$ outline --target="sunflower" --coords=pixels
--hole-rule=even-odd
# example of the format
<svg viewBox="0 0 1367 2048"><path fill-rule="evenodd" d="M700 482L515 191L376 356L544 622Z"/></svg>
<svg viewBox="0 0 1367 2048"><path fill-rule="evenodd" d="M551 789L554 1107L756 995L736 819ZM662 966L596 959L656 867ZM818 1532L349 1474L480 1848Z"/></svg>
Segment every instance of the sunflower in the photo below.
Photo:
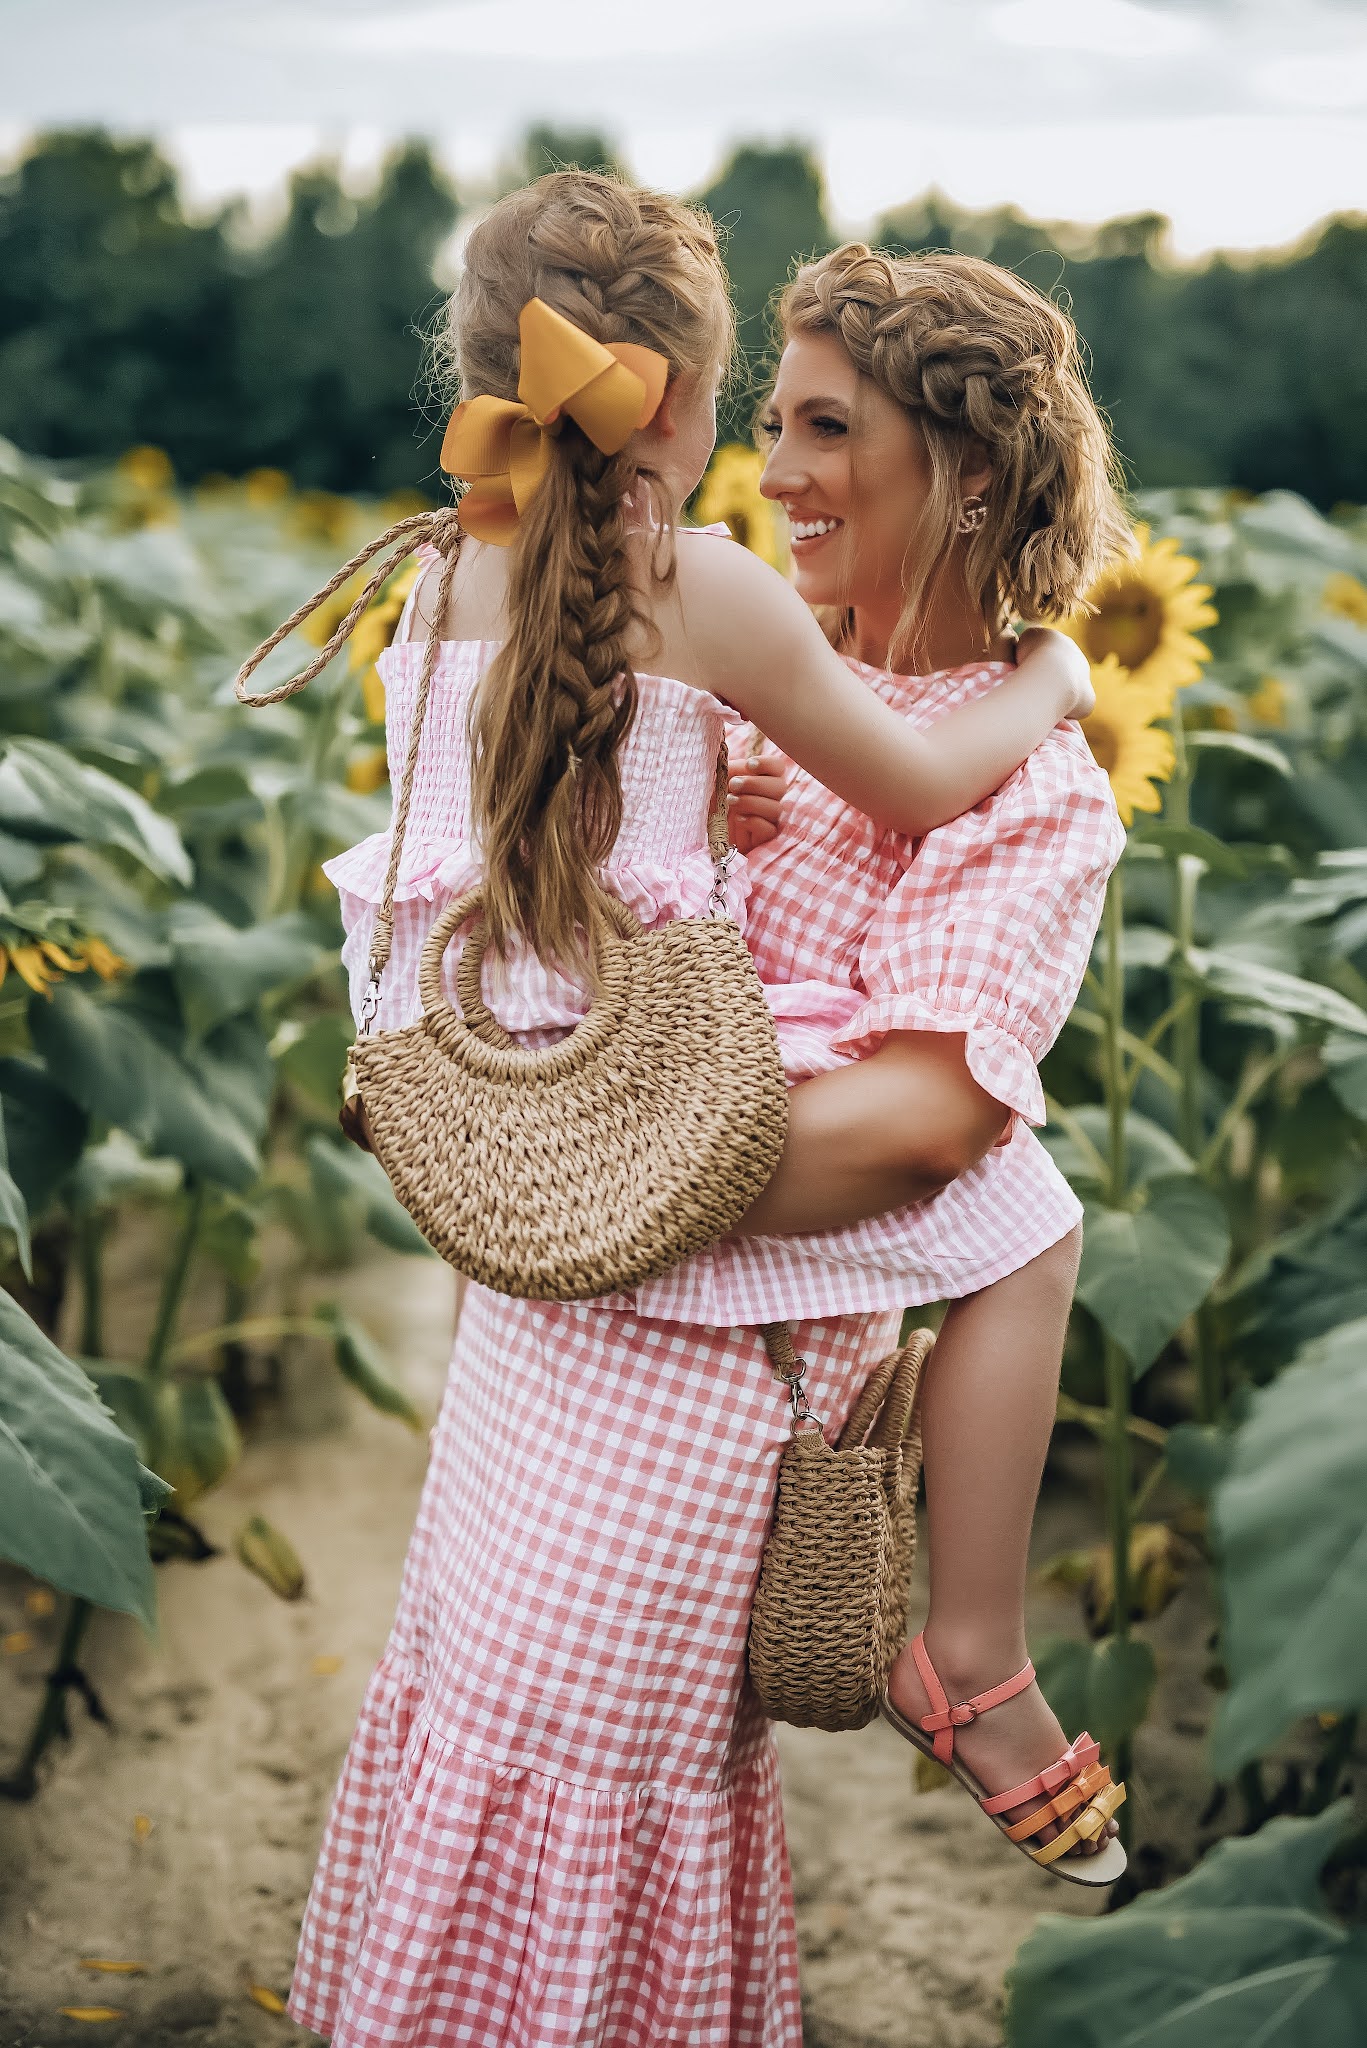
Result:
<svg viewBox="0 0 1367 2048"><path fill-rule="evenodd" d="M740 444L727 444L715 452L694 504L693 519L700 526L725 523L734 538L774 567L787 571L786 533L775 506L760 495L758 486L765 460L758 451Z"/></svg>
<svg viewBox="0 0 1367 2048"><path fill-rule="evenodd" d="M359 519L358 507L350 499L322 490L306 490L296 495L289 505L286 519L287 531L306 541L320 541L334 545L342 545Z"/></svg>
<svg viewBox="0 0 1367 2048"><path fill-rule="evenodd" d="M140 445L126 451L116 465L118 475L135 490L147 493L157 493L169 491L175 487L175 472L169 456L161 449L152 445Z"/></svg>
<svg viewBox="0 0 1367 2048"><path fill-rule="evenodd" d="M1362 626L1367 626L1367 587L1356 577L1344 571L1338 571L1330 575L1325 584L1322 596L1324 610Z"/></svg>
<svg viewBox="0 0 1367 2048"><path fill-rule="evenodd" d="M1248 698L1248 712L1260 725L1285 729L1289 721L1290 694L1285 683L1276 675L1266 675L1260 681L1256 689Z"/></svg>
<svg viewBox="0 0 1367 2048"><path fill-rule="evenodd" d="M1137 555L1115 561L1088 593L1092 613L1074 613L1061 627L1078 643L1095 666L1113 658L1127 677L1137 685L1161 692L1163 711L1171 709L1177 690L1197 680L1210 651L1196 632L1216 622L1218 614L1208 602L1211 587L1195 582L1197 562L1179 553L1177 541L1169 536L1153 542L1146 524L1136 527Z"/></svg>
<svg viewBox="0 0 1367 2048"><path fill-rule="evenodd" d="M284 471L270 467L261 467L248 472L242 481L246 502L254 509L269 509L280 505L289 498L292 490L291 478Z"/></svg>
<svg viewBox="0 0 1367 2048"><path fill-rule="evenodd" d="M383 725L385 717L384 685L375 666L378 656L390 645L406 600L417 581L422 565L415 556L388 580L375 600L363 615L349 641L349 661L352 672L362 671L362 690L367 719L371 724Z"/></svg>
<svg viewBox="0 0 1367 2048"><path fill-rule="evenodd" d="M1155 686L1136 683L1113 653L1091 671L1097 706L1081 726L1095 759L1107 774L1123 824L1131 825L1135 811L1158 812L1162 801L1154 783L1170 779L1176 754L1171 734L1155 722L1168 714L1166 695Z"/></svg>
<svg viewBox="0 0 1367 2048"><path fill-rule="evenodd" d="M347 767L345 776L346 786L355 793L368 794L376 790L386 778L387 772L386 750L382 747L371 747L365 749L352 758Z"/></svg>
<svg viewBox="0 0 1367 2048"><path fill-rule="evenodd" d="M109 980L126 971L128 964L102 940L91 935L67 938L64 944L29 927L0 934L0 984L5 980L10 966L33 992L49 996L51 987L68 975L92 968L100 979Z"/></svg>

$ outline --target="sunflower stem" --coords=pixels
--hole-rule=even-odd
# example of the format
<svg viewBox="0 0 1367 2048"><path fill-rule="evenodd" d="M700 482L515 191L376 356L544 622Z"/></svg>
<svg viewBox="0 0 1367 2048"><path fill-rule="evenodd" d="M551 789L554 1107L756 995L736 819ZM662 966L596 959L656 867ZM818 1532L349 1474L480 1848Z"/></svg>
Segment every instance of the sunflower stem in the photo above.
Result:
<svg viewBox="0 0 1367 2048"><path fill-rule="evenodd" d="M206 1185L197 1181L190 1185L180 1233L164 1276L155 1322L143 1363L143 1371L148 1380L159 1381L167 1371L169 1351L205 1210Z"/></svg>
<svg viewBox="0 0 1367 2048"><path fill-rule="evenodd" d="M1123 1641L1130 1634L1130 1555L1132 1476L1130 1417L1132 1379L1129 1358L1112 1334L1105 1332L1103 1349L1106 1396L1106 1419L1103 1446L1107 1521L1110 1540L1114 1589L1113 1633ZM1124 1207L1127 1197L1126 1119L1129 1099L1124 1052L1124 919L1123 868L1117 867L1110 879L1103 916L1105 1001L1103 1080L1108 1117L1108 1176L1106 1198L1111 1207ZM1111 1760L1114 1776L1123 1780L1131 1765L1129 1740L1117 1744ZM1122 1838L1128 1837L1128 1816L1122 1813Z"/></svg>
<svg viewBox="0 0 1367 2048"><path fill-rule="evenodd" d="M1201 1097L1201 1000L1190 979L1189 960L1196 936L1197 893L1204 866L1199 858L1179 852L1169 856L1172 928L1176 943L1170 976L1171 1058L1179 1076L1178 1133L1180 1142L1202 1171L1206 1169L1206 1137ZM1192 1319L1192 1362L1196 1378L1198 1419L1206 1425L1217 1421L1223 1402L1223 1375L1204 1303ZM1174 765L1165 800L1165 816L1181 827L1191 824L1191 766L1180 707L1175 705L1169 723L1174 745Z"/></svg>
<svg viewBox="0 0 1367 2048"><path fill-rule="evenodd" d="M1103 915L1105 950L1105 995L1103 1055L1103 1076L1108 1118L1108 1203L1115 1208L1124 1206L1127 1188L1126 1134L1125 1130L1128 1095L1124 1050L1124 972L1122 956L1124 925L1123 869L1118 866L1110 877Z"/></svg>

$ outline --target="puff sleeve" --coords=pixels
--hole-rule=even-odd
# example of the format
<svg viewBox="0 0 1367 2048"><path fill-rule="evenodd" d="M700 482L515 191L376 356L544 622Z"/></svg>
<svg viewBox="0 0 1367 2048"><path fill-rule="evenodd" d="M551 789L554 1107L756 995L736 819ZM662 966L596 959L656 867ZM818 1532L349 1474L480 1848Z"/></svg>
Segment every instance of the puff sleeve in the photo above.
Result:
<svg viewBox="0 0 1367 2048"><path fill-rule="evenodd" d="M1108 783L1076 725L1057 729L991 798L918 842L903 878L880 908L868 929L859 963L867 999L834 1041L838 1051L866 1056L892 1031L964 1033L969 1071L987 1092L1030 1124L1044 1124L1046 1107L1037 1064L1054 1042L1077 996L1101 915L1107 880L1125 840Z"/></svg>

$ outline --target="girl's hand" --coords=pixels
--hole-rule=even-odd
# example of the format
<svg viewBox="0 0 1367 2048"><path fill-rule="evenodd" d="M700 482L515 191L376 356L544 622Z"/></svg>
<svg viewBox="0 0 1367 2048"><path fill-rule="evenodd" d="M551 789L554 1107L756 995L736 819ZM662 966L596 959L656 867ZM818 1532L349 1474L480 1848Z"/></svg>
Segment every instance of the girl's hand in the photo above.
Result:
<svg viewBox="0 0 1367 2048"><path fill-rule="evenodd" d="M1088 717L1095 710L1095 692L1092 684L1090 665L1081 648L1068 636L1048 627L1030 626L1020 632L1017 643L1017 665L1040 655L1048 655L1051 660L1060 665L1071 693L1071 704L1062 716L1079 720Z"/></svg>
<svg viewBox="0 0 1367 2048"><path fill-rule="evenodd" d="M752 762L747 760L733 766L729 779L729 823L732 842L741 854L774 840L782 826L781 806L789 778L789 765L783 754L768 749Z"/></svg>

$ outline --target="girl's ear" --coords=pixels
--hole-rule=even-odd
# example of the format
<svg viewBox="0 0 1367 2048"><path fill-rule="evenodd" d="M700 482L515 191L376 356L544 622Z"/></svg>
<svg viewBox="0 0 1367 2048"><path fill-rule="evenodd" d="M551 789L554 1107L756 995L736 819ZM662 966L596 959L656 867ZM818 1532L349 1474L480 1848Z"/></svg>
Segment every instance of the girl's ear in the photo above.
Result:
<svg viewBox="0 0 1367 2048"><path fill-rule="evenodd" d="M678 412L680 403L680 379L677 375L671 377L666 385L664 394L650 424L650 430L666 442L677 437L679 430Z"/></svg>
<svg viewBox="0 0 1367 2048"><path fill-rule="evenodd" d="M959 477L961 494L964 498L983 495L991 485L993 477L986 443L977 436L971 436L964 442L961 454Z"/></svg>

